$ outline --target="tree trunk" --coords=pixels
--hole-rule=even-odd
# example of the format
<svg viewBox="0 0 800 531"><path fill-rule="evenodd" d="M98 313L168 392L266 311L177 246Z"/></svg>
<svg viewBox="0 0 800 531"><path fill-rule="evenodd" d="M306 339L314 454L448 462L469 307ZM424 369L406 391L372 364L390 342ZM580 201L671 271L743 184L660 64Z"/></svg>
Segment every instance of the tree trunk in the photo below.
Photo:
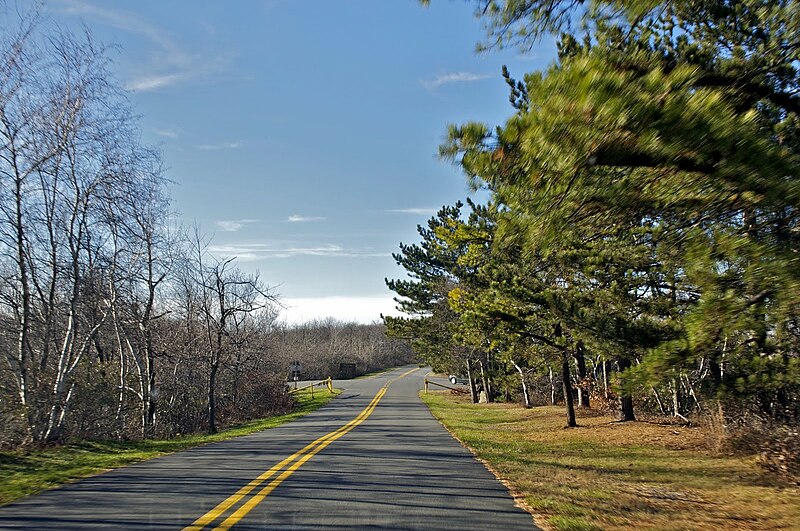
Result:
<svg viewBox="0 0 800 531"><path fill-rule="evenodd" d="M692 398L698 411L702 412L703 409L696 394L689 378L685 373L682 376L686 386L688 393Z"/></svg>
<svg viewBox="0 0 800 531"><path fill-rule="evenodd" d="M17 175L15 179L15 205L16 209L15 230L17 252L16 259L22 298L18 327L18 333L14 375L17 383L19 401L26 415L27 424L26 429L28 437L32 440L38 439L37 414L29 402L29 380L28 367L30 362L29 357L29 335L31 312L31 298L27 267L27 259L25 247L26 238L24 233L23 218L22 190L23 180L16 168L16 153L13 160Z"/></svg>
<svg viewBox="0 0 800 531"><path fill-rule="evenodd" d="M657 390L654 386L651 386L651 389L654 395L654 397L659 407L659 409L662 415L667 415L667 411L666 410L659 394Z"/></svg>
<svg viewBox="0 0 800 531"><path fill-rule="evenodd" d="M551 406L556 406L556 388L554 380L554 375L552 365L548 364L549 379L550 385L550 400Z"/></svg>
<svg viewBox="0 0 800 531"><path fill-rule="evenodd" d="M562 352L562 384L567 416L567 427L575 427L577 426L573 401L573 391L571 381L569 362L569 358L566 352Z"/></svg>
<svg viewBox="0 0 800 531"><path fill-rule="evenodd" d="M587 382L587 375L583 341L578 341L574 353L574 357L576 361L577 373L579 383L578 390L578 401L579 405L585 408L590 408L590 403L589 390L584 386Z"/></svg>
<svg viewBox="0 0 800 531"><path fill-rule="evenodd" d="M479 396L476 387L476 383L474 375L472 369L471 362L468 358L466 361L466 369L469 382L471 399L472 403L474 404L478 403Z"/></svg>
<svg viewBox="0 0 800 531"><path fill-rule="evenodd" d="M531 405L527 386L524 373L522 369L518 364L511 360L511 362L519 373L520 374L521 384L523 392L524 402L526 408L531 408Z"/></svg>
<svg viewBox="0 0 800 531"><path fill-rule="evenodd" d="M490 387L489 386L489 379L487 375L487 372L484 366L485 365L482 359L479 359L478 361L480 369L482 385L483 385L483 390L486 394L488 402L493 402L493 399Z"/></svg>
<svg viewBox="0 0 800 531"><path fill-rule="evenodd" d="M154 363L155 365L154 357L152 351L152 347L148 346L147 358L148 372L148 386L147 401L146 422L148 434L154 436L155 432L157 405L156 377Z"/></svg>
<svg viewBox="0 0 800 531"><path fill-rule="evenodd" d="M632 396L626 390L621 390L619 398L619 421L635 421L635 419ZM621 374L631 366L630 360L623 358L619 358L618 363L620 374Z"/></svg>
<svg viewBox="0 0 800 531"><path fill-rule="evenodd" d="M680 416L679 386L675 378L672 378L671 383L672 388L673 416L677 417Z"/></svg>
<svg viewBox="0 0 800 531"><path fill-rule="evenodd" d="M620 410L619 421L635 421L636 419L634 414L633 401L631 395L621 395L619 401L620 399Z"/></svg>

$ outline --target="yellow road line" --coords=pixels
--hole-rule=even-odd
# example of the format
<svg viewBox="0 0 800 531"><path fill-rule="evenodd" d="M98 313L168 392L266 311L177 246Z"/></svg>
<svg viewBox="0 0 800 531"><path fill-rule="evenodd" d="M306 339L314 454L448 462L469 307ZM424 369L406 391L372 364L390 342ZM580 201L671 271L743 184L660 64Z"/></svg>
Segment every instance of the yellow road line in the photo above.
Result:
<svg viewBox="0 0 800 531"><path fill-rule="evenodd" d="M353 429L367 418L377 406L378 402L386 392L387 388L383 387L379 392L372 404L367 409L365 415L351 426L326 440L293 464L265 487L261 491L254 495L244 504L217 527L213 531L226 531L245 516L262 501L268 495L307 461L337 439L343 436Z"/></svg>
<svg viewBox="0 0 800 531"><path fill-rule="evenodd" d="M405 372L396 378L387 383L384 387L387 388L393 383L398 380L420 369L421 368L417 367Z"/></svg>
<svg viewBox="0 0 800 531"><path fill-rule="evenodd" d="M276 478L246 502L219 525L215 530L227 530L247 514L281 483L298 469L306 462L333 442L346 434L364 421L373 411L390 386L396 381L419 369L414 368L389 381L382 387L364 410L352 420L343 426L317 439L275 465L243 487L185 528L184 531L200 531L206 526L216 520L229 509L244 498L265 481L279 472L286 466L293 463Z"/></svg>
<svg viewBox="0 0 800 531"><path fill-rule="evenodd" d="M284 459L251 481L225 500L221 502L216 506L184 529L184 531L200 531L204 527L218 518L232 506L238 502L265 481L280 471L283 467L302 456L306 452L312 449L317 445L335 435L339 432L346 429L353 423L359 420L378 398L379 393L375 396L365 410L360 413L357 417L349 422L345 425L313 441L297 452Z"/></svg>

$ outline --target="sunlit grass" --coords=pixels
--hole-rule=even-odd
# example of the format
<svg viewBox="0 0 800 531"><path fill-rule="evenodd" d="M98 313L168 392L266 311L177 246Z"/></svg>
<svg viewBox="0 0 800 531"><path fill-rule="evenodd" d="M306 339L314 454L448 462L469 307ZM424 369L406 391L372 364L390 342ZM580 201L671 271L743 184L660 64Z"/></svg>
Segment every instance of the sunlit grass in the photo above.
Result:
<svg viewBox="0 0 800 531"><path fill-rule="evenodd" d="M297 407L289 413L252 421L223 430L215 434L197 434L162 440L114 441L84 441L57 447L23 452L9 451L0 451L0 504L5 504L22 497L107 470L193 447L202 444L224 440L279 426L303 416L327 403L341 391L335 390L333 394L323 388L314 391L314 398L307 389L296 393Z"/></svg>
<svg viewBox="0 0 800 531"><path fill-rule="evenodd" d="M421 395L436 417L509 483L513 491L537 516L537 522L558 530L632 529L794 529L800 521L800 505L797 501L797 491L764 474L755 464L755 458L718 455L708 451L702 429L640 422L620 423L600 414L578 418L580 428L564 429L565 419L562 408L545 407L528 410L509 404L472 405L467 399L443 393Z"/></svg>

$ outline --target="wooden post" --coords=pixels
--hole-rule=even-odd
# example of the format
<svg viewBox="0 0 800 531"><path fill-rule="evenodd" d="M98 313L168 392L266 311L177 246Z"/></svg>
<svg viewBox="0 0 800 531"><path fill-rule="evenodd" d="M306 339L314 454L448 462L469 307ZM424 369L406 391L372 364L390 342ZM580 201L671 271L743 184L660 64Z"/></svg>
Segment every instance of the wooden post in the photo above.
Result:
<svg viewBox="0 0 800 531"><path fill-rule="evenodd" d="M426 395L428 392L428 381L427 376L424 380L424 391Z"/></svg>

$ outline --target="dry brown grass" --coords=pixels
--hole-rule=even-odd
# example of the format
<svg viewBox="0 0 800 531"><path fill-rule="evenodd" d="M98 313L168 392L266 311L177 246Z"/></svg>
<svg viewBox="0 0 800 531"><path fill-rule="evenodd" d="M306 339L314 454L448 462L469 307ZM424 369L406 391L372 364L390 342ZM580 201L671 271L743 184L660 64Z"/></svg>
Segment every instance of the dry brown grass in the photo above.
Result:
<svg viewBox="0 0 800 531"><path fill-rule="evenodd" d="M539 518L537 522L556 529L658 529L663 530L708 529L757 530L800 529L800 504L798 490L764 473L756 464L756 457L724 455L712 451L704 429L645 422L619 423L607 415L578 411L580 427L566 430L562 408L545 407L528 410L509 404L473 405L466 399L441 393L431 393L423 397L433 412L447 427L505 480Z"/></svg>

